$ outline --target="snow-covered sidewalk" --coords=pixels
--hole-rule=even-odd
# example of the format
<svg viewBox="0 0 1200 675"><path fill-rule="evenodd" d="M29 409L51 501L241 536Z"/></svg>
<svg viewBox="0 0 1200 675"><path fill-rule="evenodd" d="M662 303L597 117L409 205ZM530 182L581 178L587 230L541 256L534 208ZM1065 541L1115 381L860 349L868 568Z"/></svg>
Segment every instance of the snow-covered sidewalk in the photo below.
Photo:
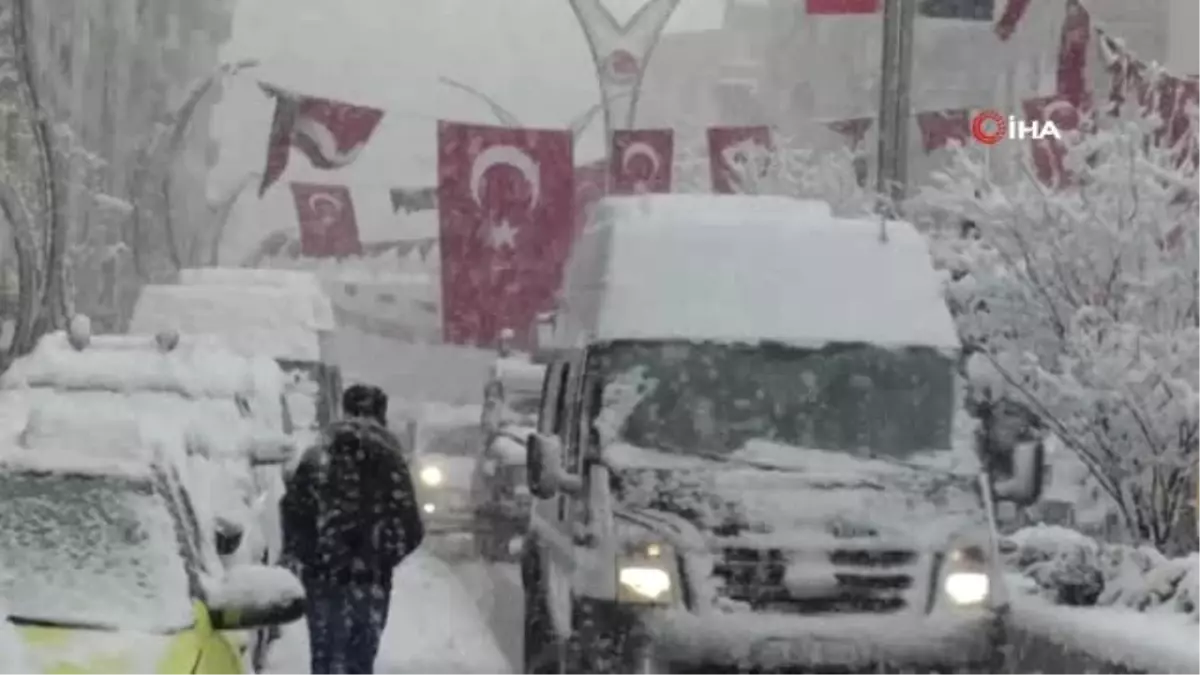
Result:
<svg viewBox="0 0 1200 675"><path fill-rule="evenodd" d="M1197 626L1186 615L1166 613L1145 613L1117 607L1076 607L1056 606L1038 597L1022 596L1013 599L1013 624L1024 632L1036 636L1069 652L1086 655L1097 662L1123 666L1135 672L1172 673L1200 673L1200 651Z"/></svg>
<svg viewBox="0 0 1200 675"><path fill-rule="evenodd" d="M475 599L468 594L455 574L438 558L422 549L415 553L399 567L395 576L391 609L376 666L376 673L511 673L511 669L480 612ZM308 638L305 624L303 620L285 627L283 638L274 646L266 673L309 673Z"/></svg>

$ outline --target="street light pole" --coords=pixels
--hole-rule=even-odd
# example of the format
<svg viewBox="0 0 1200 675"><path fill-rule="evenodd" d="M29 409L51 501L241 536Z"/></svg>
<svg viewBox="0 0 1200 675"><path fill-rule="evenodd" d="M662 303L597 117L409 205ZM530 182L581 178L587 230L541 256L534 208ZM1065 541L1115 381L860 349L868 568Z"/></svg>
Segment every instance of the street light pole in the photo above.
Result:
<svg viewBox="0 0 1200 675"><path fill-rule="evenodd" d="M913 52L913 31L917 9L916 0L885 0L884 9L880 74L876 189L880 196L886 195L891 200L886 209L889 215L894 215L905 194L907 179L908 128L911 105L910 95Z"/></svg>
<svg viewBox="0 0 1200 675"><path fill-rule="evenodd" d="M446 85L464 92L478 99L488 105L492 113L503 126L510 127L518 127L522 126L516 115L487 95L472 86L444 76L439 76L439 82Z"/></svg>

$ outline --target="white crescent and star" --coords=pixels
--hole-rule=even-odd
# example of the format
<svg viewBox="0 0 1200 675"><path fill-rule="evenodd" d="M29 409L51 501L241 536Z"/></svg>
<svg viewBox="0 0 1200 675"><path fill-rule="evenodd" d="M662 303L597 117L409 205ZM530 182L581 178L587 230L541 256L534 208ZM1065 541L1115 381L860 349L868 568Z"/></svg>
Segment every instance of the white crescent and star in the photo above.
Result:
<svg viewBox="0 0 1200 675"><path fill-rule="evenodd" d="M308 210L314 215L316 223L322 230L332 227L340 216L344 205L342 201L332 194L319 192L309 196L307 200Z"/></svg>
<svg viewBox="0 0 1200 675"><path fill-rule="evenodd" d="M514 146L501 144L488 147L477 155L472 164L470 183L471 194L477 203L482 205L483 180L487 172L492 168L499 165L511 166L519 171L530 187L531 201L531 208L539 202L541 194L540 173L537 165L528 153Z"/></svg>
<svg viewBox="0 0 1200 675"><path fill-rule="evenodd" d="M622 153L621 165L623 171L628 171L631 164L636 157L645 157L651 164L651 169L650 177L654 177L658 175L661 169L662 161L657 151L649 144L643 141L635 141L626 146Z"/></svg>

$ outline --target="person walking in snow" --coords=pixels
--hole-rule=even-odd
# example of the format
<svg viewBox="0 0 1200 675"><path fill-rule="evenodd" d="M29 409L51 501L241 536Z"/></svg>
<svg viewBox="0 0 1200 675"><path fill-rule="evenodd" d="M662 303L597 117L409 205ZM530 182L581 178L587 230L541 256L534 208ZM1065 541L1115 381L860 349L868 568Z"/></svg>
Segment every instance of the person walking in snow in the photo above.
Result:
<svg viewBox="0 0 1200 675"><path fill-rule="evenodd" d="M410 472L404 460L399 439L386 428L387 396L378 387L356 384L345 391L343 398L344 419L330 424L320 443L307 451L289 480L281 505L284 541L284 559L298 572L306 591L312 673L372 673L389 609L394 568L423 542L424 528L416 503Z"/></svg>

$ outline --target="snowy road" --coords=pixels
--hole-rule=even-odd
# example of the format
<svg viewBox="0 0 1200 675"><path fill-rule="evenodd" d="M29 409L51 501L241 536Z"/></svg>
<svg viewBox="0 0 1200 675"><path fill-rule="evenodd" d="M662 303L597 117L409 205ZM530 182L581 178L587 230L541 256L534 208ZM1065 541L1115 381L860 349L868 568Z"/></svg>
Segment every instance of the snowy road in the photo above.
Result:
<svg viewBox="0 0 1200 675"><path fill-rule="evenodd" d="M391 610L376 667L377 673L511 673L509 662L493 637L491 628L480 614L473 589L467 590L460 577L434 555L421 549L399 567L395 577ZM286 627L283 636L272 652L266 673L309 673L307 630L302 620Z"/></svg>
<svg viewBox="0 0 1200 675"><path fill-rule="evenodd" d="M523 665L523 596L519 567L515 564L490 565L477 561L456 563L453 568L468 593L475 597L479 612L491 629L495 640L514 672L521 672Z"/></svg>

